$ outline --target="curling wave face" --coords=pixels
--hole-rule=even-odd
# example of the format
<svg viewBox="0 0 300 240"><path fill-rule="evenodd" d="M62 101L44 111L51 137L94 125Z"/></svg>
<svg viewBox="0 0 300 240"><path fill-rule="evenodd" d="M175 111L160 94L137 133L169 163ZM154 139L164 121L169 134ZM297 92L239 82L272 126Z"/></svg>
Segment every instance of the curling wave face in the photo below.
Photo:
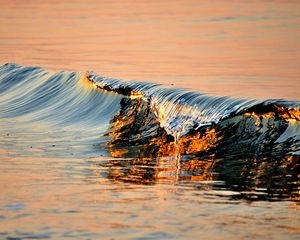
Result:
<svg viewBox="0 0 300 240"><path fill-rule="evenodd" d="M200 93L159 84L131 81L125 81L98 76L92 72L82 73L67 72L53 73L38 67L25 67L15 64L5 64L0 67L0 116L7 126L28 126L32 127L43 126L44 132L57 130L54 137L63 142L69 142L69 147L76 145L81 146L79 153L84 155L88 145L96 146L92 151L94 155L100 154L116 158L102 162L99 165L106 167L108 172L107 176L114 181L127 181L139 183L153 183L162 178L193 179L223 182L224 188L243 192L240 197L253 197L248 193L256 189L263 189L259 196L267 199L284 198L299 200L300 144L300 102L277 100L232 99L228 97L210 96ZM157 166L165 166L173 156L176 161L175 167L157 168ZM40 136L39 141L44 141L48 136ZM165 174L171 170L175 174ZM67 154L64 148L63 154ZM74 148L70 153L74 154Z"/></svg>

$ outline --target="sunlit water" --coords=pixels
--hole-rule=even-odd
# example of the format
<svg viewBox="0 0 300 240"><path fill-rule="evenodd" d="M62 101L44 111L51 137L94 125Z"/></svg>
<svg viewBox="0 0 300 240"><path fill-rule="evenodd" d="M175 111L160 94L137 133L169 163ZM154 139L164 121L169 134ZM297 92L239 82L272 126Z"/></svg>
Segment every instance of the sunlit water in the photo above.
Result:
<svg viewBox="0 0 300 240"><path fill-rule="evenodd" d="M299 3L295 1L280 2L274 1L245 3L218 1L214 4L210 1L155 2L123 3L89 1L84 3L0 1L2 9L0 15L0 61L47 67L55 72L38 67L30 68L12 64L1 66L0 85L0 239L67 238L80 239L173 239L204 238L208 239L241 238L296 239L300 238L299 190L299 152L300 144L299 105ZM207 126L211 128L201 146L188 153L180 139ZM126 96L118 93L118 81L87 74L84 70L92 70L101 75L136 80L149 80L166 86L137 82L129 84L121 80L121 84L137 91ZM159 126L171 136L180 138L175 152L172 139L167 143L160 139L153 117L159 120ZM153 149L140 148L142 137L150 140L159 139L164 145L153 155ZM275 108L268 109L273 104L287 109L270 115ZM155 115L144 115L150 105ZM270 98L281 98L297 101L265 100ZM124 124L131 132L124 132L120 124ZM222 97L206 96L201 93L217 94ZM226 98L226 94L247 99ZM178 89L173 87L188 87L194 91ZM56 72L59 70L73 70L78 72ZM102 90L102 83L112 91ZM214 131L221 131L222 140ZM139 93L145 102L140 102Z"/></svg>
<svg viewBox="0 0 300 240"><path fill-rule="evenodd" d="M0 67L1 132L0 136L1 160L1 196L0 201L1 237L6 238L132 238L153 238L157 239L202 237L214 239L221 237L266 238L299 237L299 152L300 148L299 103L275 100L264 101L221 98L155 84L122 81L94 76L87 77L86 73L63 72L50 72L38 67L24 67L14 64L7 64ZM193 131L206 130L207 134L199 133L202 138L193 135ZM127 87L137 91L132 95L126 96ZM283 113L276 105L289 107ZM172 133L178 145L174 152ZM94 86L110 87L110 92ZM251 109L249 115L245 109ZM189 138L197 141L188 142ZM143 93L142 98L136 97Z"/></svg>
<svg viewBox="0 0 300 240"><path fill-rule="evenodd" d="M299 101L299 89L300 49L299 43L300 35L300 4L298 0L278 1L274 0L259 1L191 0L169 1L136 1L132 0L118 1L77 0L72 2L59 0L47 1L0 1L1 6L0 21L0 63L14 62L24 65L44 66L54 70L93 70L99 74L123 79L146 80L170 84L180 87L188 87L212 94L266 98L284 98Z"/></svg>

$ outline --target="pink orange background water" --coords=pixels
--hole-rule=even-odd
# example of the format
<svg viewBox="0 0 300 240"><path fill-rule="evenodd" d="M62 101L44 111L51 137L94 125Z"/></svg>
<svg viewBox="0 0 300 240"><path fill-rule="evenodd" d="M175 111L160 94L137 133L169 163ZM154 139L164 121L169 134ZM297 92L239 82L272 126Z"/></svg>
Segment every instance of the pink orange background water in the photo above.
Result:
<svg viewBox="0 0 300 240"><path fill-rule="evenodd" d="M34 65L46 67L55 70L70 70L79 71L92 70L99 74L123 79L144 80L170 84L180 87L187 87L212 94L262 98L283 98L300 101L298 91L300 84L299 76L300 70L300 1L227 1L223 0L211 1L206 0L170 1L136 1L132 0L120 1L6 1L0 0L1 9L0 18L0 63L14 62L24 65Z"/></svg>

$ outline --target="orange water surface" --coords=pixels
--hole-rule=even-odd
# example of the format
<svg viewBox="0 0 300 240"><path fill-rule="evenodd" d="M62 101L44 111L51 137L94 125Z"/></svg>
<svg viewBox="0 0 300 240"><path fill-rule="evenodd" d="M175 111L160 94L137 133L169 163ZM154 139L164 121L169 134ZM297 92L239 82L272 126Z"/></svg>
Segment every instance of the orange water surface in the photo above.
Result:
<svg viewBox="0 0 300 240"><path fill-rule="evenodd" d="M120 1L98 1L94 0L80 1L5 1L1 0L0 27L0 59L1 63L14 62L24 65L42 66L55 70L92 70L99 74L124 79L134 79L152 81L190 88L213 94L257 98L282 98L299 101L300 71L300 1L284 1L275 0L261 1L230 1L222 0L210 1L206 0L154 1L136 1L132 0Z"/></svg>
<svg viewBox="0 0 300 240"><path fill-rule="evenodd" d="M100 75L123 79L148 81L188 88L211 94L248 98L284 98L290 100L300 100L300 0L286 0L243 1L233 0L139 0L126 0L122 1L106 0L67 1L57 0L0 0L0 63L14 62L23 65L42 66L52 70L93 71ZM120 151L102 152L98 143L93 145L82 140L87 134L87 129L66 126L57 133L45 123L35 122L25 125L26 117L0 119L0 239L285 239L300 239L300 228L299 199L278 201L259 200L262 189L257 189L253 200L240 196L250 194L227 190L214 178L218 173L201 171L202 167L214 163L200 159L182 159L187 165L186 169L178 169L176 156L169 156L158 159L143 159L121 158L125 154ZM211 187L219 184L220 188Z"/></svg>

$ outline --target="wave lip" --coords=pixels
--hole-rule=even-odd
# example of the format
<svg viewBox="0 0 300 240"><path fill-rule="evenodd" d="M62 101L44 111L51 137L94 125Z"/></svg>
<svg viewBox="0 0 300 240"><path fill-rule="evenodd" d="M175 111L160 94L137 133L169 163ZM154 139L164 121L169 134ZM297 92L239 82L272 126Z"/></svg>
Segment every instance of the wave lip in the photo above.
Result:
<svg viewBox="0 0 300 240"><path fill-rule="evenodd" d="M184 89L178 89L160 84L149 83L133 81L125 81L98 76L88 71L87 77L97 88L127 96L131 101L138 105L142 102L144 105L134 111L138 111L141 109L149 108L151 113L160 127L164 129L168 134L178 138L182 137L190 131L197 131L197 129L215 124L217 124L224 119L248 113L255 113L260 114L269 113L273 113L279 118L300 120L300 116L299 111L300 103L296 102L281 100L265 100L243 99L236 99L228 97L211 96L197 92ZM137 102L136 98L140 98ZM127 103L130 105L130 101ZM135 122L135 120L130 121Z"/></svg>
<svg viewBox="0 0 300 240"><path fill-rule="evenodd" d="M298 124L300 120L299 108L300 103L281 100L268 100L236 99L228 97L212 96L184 89L180 89L160 84L132 81L126 81L98 76L90 72L85 73L67 72L51 72L39 67L25 67L15 64L5 64L0 67L0 106L2 110L0 114L1 118L20 118L32 123L37 122L47 122L49 125L68 128L74 126L84 129L99 131L99 135L105 131L117 130L119 136L127 129L131 129L128 139L124 134L123 143L129 143L137 139L141 139L145 142L158 138L163 134L176 141L200 132L207 128L215 128L222 125L228 119L243 122L245 117L256 119L256 124L263 119L275 122L270 127L276 128L276 123L283 121L287 129L282 136L278 136L278 143L290 138L299 139ZM112 141L118 139L114 136ZM267 131L272 129L263 129Z"/></svg>

